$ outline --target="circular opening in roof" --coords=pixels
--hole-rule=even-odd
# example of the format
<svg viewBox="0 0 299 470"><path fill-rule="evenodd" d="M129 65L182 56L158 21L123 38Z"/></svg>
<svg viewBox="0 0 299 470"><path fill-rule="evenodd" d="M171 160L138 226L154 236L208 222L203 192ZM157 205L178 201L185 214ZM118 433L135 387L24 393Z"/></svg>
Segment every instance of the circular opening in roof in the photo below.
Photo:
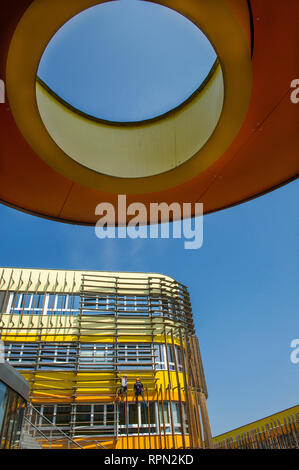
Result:
<svg viewBox="0 0 299 470"><path fill-rule="evenodd" d="M209 73L216 59L216 54L210 42L197 26L180 14L161 5L139 0L120 0L105 3L92 7L75 16L59 29L48 45L39 64L38 77L57 95L76 109L96 118L117 122L135 122L157 117L180 105L198 89Z"/></svg>
<svg viewBox="0 0 299 470"><path fill-rule="evenodd" d="M138 0L120 0L100 4L85 10L72 18L57 31L46 48L40 62L37 74L37 104L44 124L52 138L66 154L82 165L97 172L118 177L144 177L162 173L178 166L193 156L207 141L215 129L222 110L224 89L221 67L217 61L217 55L208 39L194 23L177 12L159 4ZM171 125L169 118L162 131L156 127L173 110L179 115ZM188 116L181 120L179 113L186 108ZM150 123L153 127L143 128L137 126Z"/></svg>

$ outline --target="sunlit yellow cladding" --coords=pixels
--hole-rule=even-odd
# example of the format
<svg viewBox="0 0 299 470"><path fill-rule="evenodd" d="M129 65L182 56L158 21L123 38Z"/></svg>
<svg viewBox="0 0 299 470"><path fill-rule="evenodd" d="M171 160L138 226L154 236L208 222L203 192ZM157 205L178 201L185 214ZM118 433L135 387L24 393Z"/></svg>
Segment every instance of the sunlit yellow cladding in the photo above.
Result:
<svg viewBox="0 0 299 470"><path fill-rule="evenodd" d="M70 107L39 82L36 85L36 92L38 108L44 124L52 138L62 150L74 160L80 164L99 173L122 178L148 177L165 172L177 167L189 159L204 146L212 134L217 124L221 114L224 96L224 85L222 72L220 64L216 62L208 81L195 98L178 111L161 120L155 120L145 125L113 126L79 113Z"/></svg>
<svg viewBox="0 0 299 470"><path fill-rule="evenodd" d="M298 445L299 421L299 404L292 407L257 420L214 437L213 439L214 443L217 448L235 448L247 446L249 448L287 448L296 446L296 440Z"/></svg>
<svg viewBox="0 0 299 470"><path fill-rule="evenodd" d="M5 331L2 332L2 339L17 341L36 341L41 336L42 341L77 341L81 325L78 316L56 315L44 315L40 316L36 315L33 318L28 315L21 316L18 314L2 313L2 320L6 327ZM118 342L134 342L138 341L147 342L151 342L153 334L156 342L165 342L164 330L165 324L162 319L158 319L154 322L140 317L135 317L124 320L120 319L116 321L118 327L126 326L125 332L118 337ZM115 342L115 328L116 324L115 320L108 316L102 316L100 325L90 320L84 331L83 335L81 331L80 340L83 342ZM179 323L168 321L167 327L177 328ZM179 339L174 337L174 343L179 345ZM170 338L167 338L167 342L170 342Z"/></svg>
<svg viewBox="0 0 299 470"><path fill-rule="evenodd" d="M22 373L31 385L31 401L44 413L53 413L54 421L67 406L68 411L65 415L67 430L75 440L82 440L82 408L90 410L90 422L84 428L84 438L91 442L95 435L108 446L117 448L142 447L199 447L203 445L203 432L205 441L208 446L212 443L206 408L207 391L197 339L194 330L190 300L187 288L169 276L155 273L138 273L48 270L11 268L0 268L0 286L1 338L5 343L7 360ZM115 404L115 399L119 386L119 374L127 373L128 387L124 403ZM137 377L141 377L144 388L144 409L141 402L137 403L133 387ZM95 426L93 420L99 408L103 410L106 421ZM148 430L149 436L139 435L145 432L144 419L154 421ZM128 422L128 413L134 416Z"/></svg>
<svg viewBox="0 0 299 470"><path fill-rule="evenodd" d="M116 385L114 372L83 372L85 371L77 372L49 371L27 372L21 371L23 376L32 384L32 401L35 403L57 403L57 401L71 403L74 401L73 392L76 391L76 403L82 403L107 402L111 401L111 389L115 389ZM179 401L178 383L183 390L184 382L182 374L176 375L175 371L170 371L170 375L165 371L157 371L154 378L152 371L144 370L138 372L146 386L149 400L155 400L156 396L156 382L161 386L160 398L167 402L169 398L168 386L172 386L171 397L173 401ZM127 372L128 382L128 401L131 402L135 399L133 388L136 378L136 371ZM187 395L182 390L182 401L187 401ZM101 389L99 394L99 385Z"/></svg>
<svg viewBox="0 0 299 470"><path fill-rule="evenodd" d="M0 290L24 291L28 290L32 291L45 292L80 293L83 274L99 276L100 289L104 291L116 289L116 280L118 284L117 288L120 293L128 292L135 288L136 294L146 293L147 289L147 283L149 278L154 278L156 282L153 287L159 288L159 281L164 281L172 283L177 282L172 278L165 275L153 273L124 272L91 271L69 270L57 270L10 268L0 268ZM92 286L86 286L86 290L92 290Z"/></svg>

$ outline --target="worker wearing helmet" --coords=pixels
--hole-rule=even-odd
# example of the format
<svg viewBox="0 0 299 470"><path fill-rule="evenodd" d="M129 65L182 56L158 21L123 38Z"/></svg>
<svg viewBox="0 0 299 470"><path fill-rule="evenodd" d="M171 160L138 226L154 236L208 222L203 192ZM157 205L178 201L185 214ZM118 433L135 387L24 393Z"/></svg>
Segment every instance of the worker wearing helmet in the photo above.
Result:
<svg viewBox="0 0 299 470"><path fill-rule="evenodd" d="M138 397L141 396L144 402L144 398L143 385L139 377L137 377L134 385L134 389L136 400L136 405L138 402Z"/></svg>
<svg viewBox="0 0 299 470"><path fill-rule="evenodd" d="M115 399L115 401L127 393L127 375L125 374L122 376L118 377L118 380L120 380L121 384L118 390L117 395Z"/></svg>

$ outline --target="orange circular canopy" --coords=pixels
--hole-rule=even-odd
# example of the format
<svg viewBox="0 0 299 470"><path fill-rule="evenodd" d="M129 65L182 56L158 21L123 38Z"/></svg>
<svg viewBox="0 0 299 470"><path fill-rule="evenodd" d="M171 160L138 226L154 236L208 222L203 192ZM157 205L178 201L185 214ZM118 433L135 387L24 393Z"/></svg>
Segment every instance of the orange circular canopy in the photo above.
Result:
<svg viewBox="0 0 299 470"><path fill-rule="evenodd" d="M299 4L297 0L247 0L150 0L177 11L193 21L207 36L215 48L218 60L206 81L194 95L179 107L156 119L135 124L96 122L68 107L36 80L36 72L42 54L51 37L70 18L89 7L105 2L100 0L3 0L1 6L0 29L0 79L5 81L6 101L0 104L1 137L0 144L0 200L5 204L33 214L65 222L93 225L97 219L95 208L100 202L109 202L117 206L118 194L127 194L127 203L141 202L147 205L154 202L203 203L204 213L214 212L251 199L290 181L297 176L299 139L298 130L299 106L291 101L291 82L298 77L298 26ZM124 141L130 150L127 155L128 163L122 168L117 158ZM101 163L94 159L92 143L97 136L97 148L101 148ZM178 158L174 159L174 150L170 144L176 134ZM144 157L138 149L140 140L144 143ZM75 136L71 146L66 134ZM204 120L210 125L203 129L203 116L208 117ZM58 124L63 119L63 128Z"/></svg>

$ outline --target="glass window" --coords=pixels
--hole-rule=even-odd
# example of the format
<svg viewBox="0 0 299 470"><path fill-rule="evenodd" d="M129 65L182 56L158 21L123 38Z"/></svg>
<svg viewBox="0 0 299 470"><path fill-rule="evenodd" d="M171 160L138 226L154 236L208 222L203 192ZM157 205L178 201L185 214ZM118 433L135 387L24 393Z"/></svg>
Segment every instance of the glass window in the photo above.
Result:
<svg viewBox="0 0 299 470"><path fill-rule="evenodd" d="M20 314L41 314L43 310L44 300L44 294L33 293L27 292L11 292L9 298L7 306L7 313Z"/></svg>
<svg viewBox="0 0 299 470"><path fill-rule="evenodd" d="M0 439L1 437L0 444L0 448L4 448L4 437L5 417L6 412L9 396L9 389L6 385L1 382L0 383ZM3 435L3 439L2 441L2 437Z"/></svg>
<svg viewBox="0 0 299 470"><path fill-rule="evenodd" d="M150 423L151 424L156 424L155 404L154 402L150 402L146 405L145 406L143 402L141 405L141 422L143 425L148 424L148 420Z"/></svg>
<svg viewBox="0 0 299 470"><path fill-rule="evenodd" d="M135 405L137 404L129 404L128 408L129 412L129 424L138 424L138 406Z"/></svg>
<svg viewBox="0 0 299 470"><path fill-rule="evenodd" d="M185 433L188 433L189 432L188 423L188 415L187 404L185 403L183 403L183 413L184 429Z"/></svg>
<svg viewBox="0 0 299 470"><path fill-rule="evenodd" d="M111 436L115 434L114 424L115 426L114 417L114 405L102 404L88 404L80 405L74 405L74 418L75 428L73 428L74 434L76 436L82 435L97 436L107 435Z"/></svg>
<svg viewBox="0 0 299 470"><path fill-rule="evenodd" d="M62 405L57 405L56 412L56 417L55 424L58 425L69 425L71 418L71 407L70 405L66 405L60 406Z"/></svg>
<svg viewBox="0 0 299 470"><path fill-rule="evenodd" d="M119 419L119 425L122 426L126 425L126 405L125 403L121 403L118 405Z"/></svg>
<svg viewBox="0 0 299 470"><path fill-rule="evenodd" d="M156 402L149 402L148 406L141 402L136 405L136 403L128 403L128 424L126 420L126 403L121 403L118 405L119 419L119 426L118 430L120 435L133 434L138 434L138 426L140 434L149 434L147 433L155 434L159 431L158 426L158 407ZM170 406L169 402L164 402L163 407L161 403L159 404L160 426L160 432L169 434L171 433ZM172 402L171 407L175 433L181 433L180 410L178 402ZM186 408L183 407L183 417L187 422ZM185 431L188 432L188 429L185 425Z"/></svg>
<svg viewBox="0 0 299 470"><path fill-rule="evenodd" d="M117 351L117 361L120 369L124 370L129 369L133 370L146 369L153 369L152 347L151 343L146 344L142 343L128 344L121 343L123 344L118 344Z"/></svg>
<svg viewBox="0 0 299 470"><path fill-rule="evenodd" d="M70 294L41 293L25 292L10 292L9 298L6 311L7 313L20 314L31 314L29 315L40 314L65 315L78 315L80 311L80 295Z"/></svg>
<svg viewBox="0 0 299 470"><path fill-rule="evenodd" d="M182 352L180 347L176 346L175 348L177 361L178 371L181 372L183 371L183 363Z"/></svg>
<svg viewBox="0 0 299 470"><path fill-rule="evenodd" d="M174 366L174 352L173 345L168 344L167 346L168 356L168 360L170 365L173 366Z"/></svg>
<svg viewBox="0 0 299 470"><path fill-rule="evenodd" d="M155 354L156 356L155 361L156 365L156 369L160 370L161 369L166 369L165 364L166 364L165 355L165 345L161 344L155 344Z"/></svg>
<svg viewBox="0 0 299 470"><path fill-rule="evenodd" d="M163 432L169 433L170 431L170 417L168 403L163 403L163 406L160 402L159 407L160 420L161 432L165 433Z"/></svg>
<svg viewBox="0 0 299 470"><path fill-rule="evenodd" d="M176 433L180 433L181 431L180 419L180 415L179 404L177 403L172 403L172 412L173 418L174 430Z"/></svg>
<svg viewBox="0 0 299 470"><path fill-rule="evenodd" d="M91 421L91 406L89 405L77 405L76 410L76 423L85 424L83 425L89 426Z"/></svg>
<svg viewBox="0 0 299 470"><path fill-rule="evenodd" d="M19 444L22 427L23 420L25 407L26 404L24 400L19 396L17 402L17 408L14 420L14 424L10 443L10 448L14 449L19 447Z"/></svg>
<svg viewBox="0 0 299 470"><path fill-rule="evenodd" d="M21 343L5 343L5 358L11 365L15 366L20 369L33 368L37 360L38 344L36 343Z"/></svg>
<svg viewBox="0 0 299 470"><path fill-rule="evenodd" d="M93 425L104 425L104 412L105 408L104 405L94 405L93 410Z"/></svg>
<svg viewBox="0 0 299 470"><path fill-rule="evenodd" d="M45 305L45 309L44 313L50 315L78 315L80 312L80 299L81 301L80 295L62 294L57 294L51 293L53 294L46 294Z"/></svg>
<svg viewBox="0 0 299 470"><path fill-rule="evenodd" d="M111 426L112 425L114 424L115 417L115 413L114 406L112 405L106 405L106 415L105 413L106 424Z"/></svg>
<svg viewBox="0 0 299 470"><path fill-rule="evenodd" d="M18 397L16 393L7 386L8 392L8 399L7 403L3 422L3 426L1 439L2 443L2 448L8 449L10 446L15 419L16 412L17 408L17 403Z"/></svg>
<svg viewBox="0 0 299 470"><path fill-rule="evenodd" d="M103 344L105 343L86 343L80 345L79 358L79 369L89 369L110 370L114 368L114 345L111 343Z"/></svg>
<svg viewBox="0 0 299 470"><path fill-rule="evenodd" d="M41 345L38 369L72 369L75 367L76 359L76 347L71 343L43 343Z"/></svg>
<svg viewBox="0 0 299 470"><path fill-rule="evenodd" d="M160 413L160 421L162 422L169 423L169 415L168 404L166 403L165 402L162 406L161 402L159 407Z"/></svg>
<svg viewBox="0 0 299 470"><path fill-rule="evenodd" d="M46 419L48 419L52 424L53 422L54 406L43 406L41 410L41 412Z"/></svg>
<svg viewBox="0 0 299 470"><path fill-rule="evenodd" d="M181 373L183 369L182 362L182 354L180 349L177 345L167 344L167 348L169 367L170 370L175 370L175 358L176 358L178 370ZM156 369L158 370L162 369L167 370L167 362L165 344L156 344L154 345ZM176 357L173 355L176 354Z"/></svg>

